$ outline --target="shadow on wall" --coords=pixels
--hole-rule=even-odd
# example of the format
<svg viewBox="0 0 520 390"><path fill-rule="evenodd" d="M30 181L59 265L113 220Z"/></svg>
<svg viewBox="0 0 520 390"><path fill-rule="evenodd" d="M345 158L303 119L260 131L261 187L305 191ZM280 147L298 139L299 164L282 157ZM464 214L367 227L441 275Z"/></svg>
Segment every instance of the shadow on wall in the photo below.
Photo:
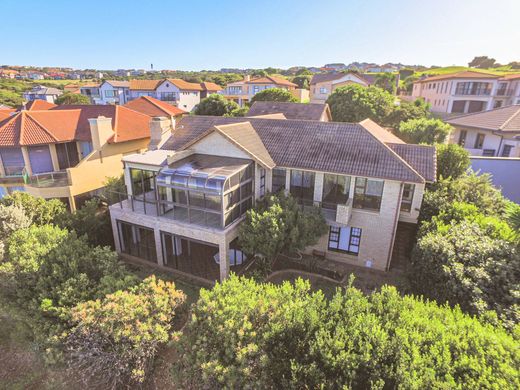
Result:
<svg viewBox="0 0 520 390"><path fill-rule="evenodd" d="M503 196L515 202L520 204L520 158L508 158L486 157L471 157L471 168L476 172L481 173L488 173L491 175L491 179L494 185L502 190Z"/></svg>

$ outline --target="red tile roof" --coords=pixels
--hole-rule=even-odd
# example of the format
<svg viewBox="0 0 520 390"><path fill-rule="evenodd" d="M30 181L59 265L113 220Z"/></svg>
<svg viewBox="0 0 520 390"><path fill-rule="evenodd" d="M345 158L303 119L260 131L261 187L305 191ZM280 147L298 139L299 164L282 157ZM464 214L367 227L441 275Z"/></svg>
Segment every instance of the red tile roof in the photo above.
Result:
<svg viewBox="0 0 520 390"><path fill-rule="evenodd" d="M185 90L197 91L201 91L203 90L200 84L198 83L191 83L181 79L166 79L170 82L176 86L180 89Z"/></svg>
<svg viewBox="0 0 520 390"><path fill-rule="evenodd" d="M273 84L287 86L297 87L297 84L295 84L283 78L275 76L267 76L263 77L260 77L254 78L248 81L246 81L246 83L253 84Z"/></svg>
<svg viewBox="0 0 520 390"><path fill-rule="evenodd" d="M424 79L416 81L419 83L435 81L441 80L454 79L497 79L501 77L501 76L493 74L486 73L473 71L462 71L460 72L440 75L428 77Z"/></svg>
<svg viewBox="0 0 520 390"><path fill-rule="evenodd" d="M25 106L25 109L28 110L32 111L39 110L47 110L55 107L58 105L42 100L39 99L28 102Z"/></svg>
<svg viewBox="0 0 520 390"><path fill-rule="evenodd" d="M180 109L172 105L157 99L147 96L142 96L124 105L126 107L133 110L153 117L158 116L177 116L181 115L186 114L186 111Z"/></svg>
<svg viewBox="0 0 520 390"><path fill-rule="evenodd" d="M500 80L513 80L520 79L520 73L515 73L517 74L511 74L505 75L500 78Z"/></svg>
<svg viewBox="0 0 520 390"><path fill-rule="evenodd" d="M223 89L223 88L216 84L217 83L207 82L202 82L200 84L203 90L208 91L219 91Z"/></svg>
<svg viewBox="0 0 520 390"><path fill-rule="evenodd" d="M130 90L148 90L152 91L156 89L164 80L130 80Z"/></svg>

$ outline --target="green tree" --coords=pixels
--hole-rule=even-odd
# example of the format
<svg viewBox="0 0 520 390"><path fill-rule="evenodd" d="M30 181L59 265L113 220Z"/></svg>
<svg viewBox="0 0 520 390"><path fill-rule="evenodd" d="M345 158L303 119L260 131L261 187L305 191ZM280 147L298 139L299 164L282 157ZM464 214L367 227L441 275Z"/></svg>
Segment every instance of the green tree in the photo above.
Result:
<svg viewBox="0 0 520 390"><path fill-rule="evenodd" d="M16 206L5 206L0 203L0 260L3 259L5 250L5 243L8 238L17 230L24 229L30 226L31 222L30 218L28 218L22 209Z"/></svg>
<svg viewBox="0 0 520 390"><path fill-rule="evenodd" d="M310 88L310 82L312 78L312 74L310 75L298 75L294 77L291 81L299 86L297 88L308 89Z"/></svg>
<svg viewBox="0 0 520 390"><path fill-rule="evenodd" d="M480 68L484 69L491 68L493 67L496 61L494 58L490 58L487 56L476 56L472 61L468 63L468 66L471 67Z"/></svg>
<svg viewBox="0 0 520 390"><path fill-rule="evenodd" d="M180 355L175 364L175 372L182 388L212 388L341 389L367 389L402 388L407 389L446 388L517 388L520 384L518 373L520 358L517 340L500 328L482 322L463 313L457 308L453 309L410 296L402 296L392 287L383 287L381 291L366 295L352 287L338 291L330 301L326 300L322 292L311 292L309 283L298 279L293 285L287 282L280 286L256 283L251 280L233 276L222 284L218 284L211 290L202 290L199 301L192 307L192 314L180 341Z"/></svg>
<svg viewBox="0 0 520 390"><path fill-rule="evenodd" d="M107 177L103 184L103 188L101 194L101 199L109 205L114 204L125 198L125 195L127 191L126 186L124 179L124 175L123 174L118 177Z"/></svg>
<svg viewBox="0 0 520 390"><path fill-rule="evenodd" d="M326 233L327 227L325 220L316 207L304 212L293 197L280 194L268 194L255 208L248 211L245 222L239 227L239 240L244 251L249 254L258 255L266 260L266 271L269 271L271 265L281 251L292 252L302 250L306 247L315 243L320 236Z"/></svg>
<svg viewBox="0 0 520 390"><path fill-rule="evenodd" d="M451 126L438 119L431 119L421 118L419 119L412 119L401 123L398 130L398 136L409 143L424 144L432 145L438 143L443 143L450 132L452 128Z"/></svg>
<svg viewBox="0 0 520 390"><path fill-rule="evenodd" d="M384 124L395 129L398 129L401 123L414 119L431 118L430 108L429 104L425 103L423 99L417 99L412 102L402 100L399 105L394 108L394 109L388 116L384 121Z"/></svg>
<svg viewBox="0 0 520 390"><path fill-rule="evenodd" d="M202 99L199 104L195 107L194 114L199 115L207 115L220 116L229 115L235 110L239 109L239 105L235 101L228 100L221 95L216 94L212 94L206 98Z"/></svg>
<svg viewBox="0 0 520 390"><path fill-rule="evenodd" d="M72 309L70 324L72 329L68 332L65 342L69 364L83 379L85 383L96 388L118 388L138 386L144 382L151 371L158 348L177 337L172 331L172 324L180 307L185 301L185 296L181 291L177 290L172 282L164 282L152 276L127 291L118 291L99 300L81 303Z"/></svg>
<svg viewBox="0 0 520 390"><path fill-rule="evenodd" d="M510 226L520 234L520 205L516 203L512 202L508 202L505 209L506 218Z"/></svg>
<svg viewBox="0 0 520 390"><path fill-rule="evenodd" d="M228 114L223 115L225 116L234 117L242 117L246 116L249 110L249 108L247 107L240 107L233 110Z"/></svg>
<svg viewBox="0 0 520 390"><path fill-rule="evenodd" d="M259 92L254 95L251 100L251 105L256 101L264 101L287 102L297 102L297 99L287 90L280 88L270 88Z"/></svg>
<svg viewBox="0 0 520 390"><path fill-rule="evenodd" d="M86 96L78 93L73 93L67 92L63 94L56 98L55 103L59 105L82 105L89 104L91 103L89 97Z"/></svg>
<svg viewBox="0 0 520 390"><path fill-rule="evenodd" d="M256 69L258 70L254 70L251 74L252 77L263 77L268 76L268 74L265 70L261 69Z"/></svg>
<svg viewBox="0 0 520 390"><path fill-rule="evenodd" d="M296 72L296 76L301 76L308 75L312 76L314 74L311 71L306 68L301 68Z"/></svg>
<svg viewBox="0 0 520 390"><path fill-rule="evenodd" d="M46 200L39 197L34 197L24 192L17 191L1 199L0 200L0 204L8 206L13 205L21 208L28 217L31 218L32 222L37 225L43 225L55 222L57 218L61 217L62 214L66 212L66 207L63 202L56 199Z"/></svg>
<svg viewBox="0 0 520 390"><path fill-rule="evenodd" d="M436 144L437 162L437 178L449 178L456 179L463 175L470 167L470 162L469 153L461 146L454 144Z"/></svg>
<svg viewBox="0 0 520 390"><path fill-rule="evenodd" d="M414 74L407 77L403 80L403 87L408 94L411 95L413 91L413 84L420 79L420 76L418 74Z"/></svg>
<svg viewBox="0 0 520 390"><path fill-rule="evenodd" d="M396 74L392 73L388 73L384 72L386 73L381 73L377 74L375 80L374 85L385 90L386 91L392 94L395 94L397 86L396 85Z"/></svg>
<svg viewBox="0 0 520 390"><path fill-rule="evenodd" d="M386 119L394 109L394 97L389 93L377 87L372 86L366 87L356 84L346 86L337 88L329 97L327 101L330 107L333 120L343 122L358 122L363 120L369 118L379 123L384 123Z"/></svg>

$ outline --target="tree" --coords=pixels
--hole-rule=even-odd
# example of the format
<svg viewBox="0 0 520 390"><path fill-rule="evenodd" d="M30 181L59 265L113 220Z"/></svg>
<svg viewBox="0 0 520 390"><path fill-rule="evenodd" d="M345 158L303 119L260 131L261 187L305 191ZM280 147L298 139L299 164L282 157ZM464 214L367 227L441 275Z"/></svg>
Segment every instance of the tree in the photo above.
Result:
<svg viewBox="0 0 520 390"><path fill-rule="evenodd" d="M0 198L0 203L7 206L14 205L21 208L28 217L31 218L32 222L37 225L43 225L53 223L64 213L66 212L66 207L63 202L56 199L46 200L39 197L34 197L24 192L17 191L1 199Z"/></svg>
<svg viewBox="0 0 520 390"><path fill-rule="evenodd" d="M235 117L243 117L247 115L249 110L249 108L247 107L238 107L230 112L229 114L225 114L224 116Z"/></svg>
<svg viewBox="0 0 520 390"><path fill-rule="evenodd" d="M396 75L397 74L384 72L385 73L381 73L377 74L375 80L374 85L383 89L388 92L392 94L395 94L396 90Z"/></svg>
<svg viewBox="0 0 520 390"><path fill-rule="evenodd" d="M101 199L109 205L115 204L125 197L127 191L126 186L124 179L124 175L123 174L118 177L107 177L103 184L101 195Z"/></svg>
<svg viewBox="0 0 520 390"><path fill-rule="evenodd" d="M296 75L291 81L299 86L297 88L308 89L310 88L310 82L312 78L312 75Z"/></svg>
<svg viewBox="0 0 520 390"><path fill-rule="evenodd" d="M520 234L520 205L516 203L512 202L508 202L506 206L505 211L506 218L510 226Z"/></svg>
<svg viewBox="0 0 520 390"><path fill-rule="evenodd" d="M127 291L118 291L99 300L81 303L72 309L70 324L72 329L67 333L65 342L69 366L81 376L86 386L98 388L118 388L138 386L145 381L152 367L154 359L159 347L178 336L172 332L172 324L180 307L185 301L185 295L175 288L174 283L157 280L154 275Z"/></svg>
<svg viewBox="0 0 520 390"><path fill-rule="evenodd" d="M0 261L3 259L5 250L5 242L15 231L26 228L30 226L31 222L30 218L27 217L24 212L20 207L14 206L5 206L0 203Z"/></svg>
<svg viewBox="0 0 520 390"><path fill-rule="evenodd" d="M240 107L235 101L228 100L221 95L216 94L212 94L206 98L202 99L199 104L195 107L194 114L199 115L206 115L221 116L229 114Z"/></svg>
<svg viewBox="0 0 520 390"><path fill-rule="evenodd" d="M450 125L445 123L439 119L433 119L421 118L419 119L412 119L400 124L397 135L405 141L409 143L424 144L432 145L438 143L443 143L452 129Z"/></svg>
<svg viewBox="0 0 520 390"><path fill-rule="evenodd" d="M470 162L469 153L461 146L454 144L436 144L437 162L437 179L444 178L449 178L456 179L463 175L470 167Z"/></svg>
<svg viewBox="0 0 520 390"><path fill-rule="evenodd" d="M394 97L389 93L377 87L372 86L366 87L356 84L346 86L337 88L329 97L327 101L330 107L333 120L343 122L358 122L363 120L369 118L379 123L384 123L385 120L394 109Z"/></svg>
<svg viewBox="0 0 520 390"><path fill-rule="evenodd" d="M395 129L398 129L401 123L413 119L420 119L425 118L427 119L431 117L430 109L430 105L422 99L417 99L412 102L401 100L399 105L394 108L394 109L388 116L384 121L384 124Z"/></svg>
<svg viewBox="0 0 520 390"><path fill-rule="evenodd" d="M520 61L514 61L512 62L511 62L507 65L509 66L513 69L520 69Z"/></svg>
<svg viewBox="0 0 520 390"><path fill-rule="evenodd" d="M468 66L471 67L486 69L487 68L492 68L496 61L494 58L490 58L487 56L476 56L472 61L468 63Z"/></svg>
<svg viewBox="0 0 520 390"><path fill-rule="evenodd" d="M517 388L520 384L517 369L520 359L517 340L499 327L495 327L463 313L457 308L453 309L410 296L402 296L392 287L385 286L380 291L367 295L352 287L337 291L330 301L326 300L322 292L311 292L309 283L299 279L293 284L286 282L280 286L255 282L249 279L233 276L210 290L202 290L198 301L192 308L192 314L180 341L180 357L175 361L175 372L181 388L197 388L340 389L401 388L405 389L448 388Z"/></svg>
<svg viewBox="0 0 520 390"><path fill-rule="evenodd" d="M407 93L407 94L411 95L413 91L413 83L420 79L420 76L417 74L413 74L403 79L403 87Z"/></svg>
<svg viewBox="0 0 520 390"><path fill-rule="evenodd" d="M258 254L266 260L266 271L270 270L271 265L281 251L292 252L302 250L306 247L315 243L320 236L326 233L327 225L319 210L314 208L307 212L303 211L294 198L280 194L267 194L263 201L258 203L256 207L247 212L245 222L239 227L239 240L245 252L254 255Z"/></svg>
<svg viewBox="0 0 520 390"><path fill-rule="evenodd" d="M258 70L254 70L251 74L252 77L264 77L268 76L268 74L265 70L261 69L256 69Z"/></svg>
<svg viewBox="0 0 520 390"><path fill-rule="evenodd" d="M298 100L287 90L279 88L270 88L259 92L254 95L251 100L251 105L256 101L264 101L287 102L297 102Z"/></svg>
<svg viewBox="0 0 520 390"><path fill-rule="evenodd" d="M490 226L495 232L494 236L476 221L472 222L470 218L465 218L459 223L452 221L447 225L436 220L437 227L419 239L413 253L409 279L414 292L436 300L441 303L448 301L452 305L460 305L462 309L470 313L483 315L490 310L497 311L500 319L511 328L520 321L520 289L517 283L520 278L520 257L515 245L501 238L505 234L504 225Z"/></svg>
<svg viewBox="0 0 520 390"><path fill-rule="evenodd" d="M67 92L63 94L56 98L55 103L59 105L80 105L89 104L91 103L89 97L86 96L78 93L73 93Z"/></svg>
<svg viewBox="0 0 520 390"><path fill-rule="evenodd" d="M306 68L301 68L296 72L296 76L301 76L308 75L312 76L313 74L313 72L312 72Z"/></svg>

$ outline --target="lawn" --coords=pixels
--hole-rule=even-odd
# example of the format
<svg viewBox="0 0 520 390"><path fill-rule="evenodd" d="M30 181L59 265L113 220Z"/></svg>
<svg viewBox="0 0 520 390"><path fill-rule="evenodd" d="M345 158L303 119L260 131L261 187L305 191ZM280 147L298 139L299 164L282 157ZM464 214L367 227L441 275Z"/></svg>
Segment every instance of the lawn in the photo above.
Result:
<svg viewBox="0 0 520 390"><path fill-rule="evenodd" d="M463 66L450 66L444 67L434 68L419 72L414 73L420 75L439 75L452 73L471 70L472 71L500 75L504 75L514 73L520 73L520 70L514 70L507 66L497 68L483 69L472 68Z"/></svg>

